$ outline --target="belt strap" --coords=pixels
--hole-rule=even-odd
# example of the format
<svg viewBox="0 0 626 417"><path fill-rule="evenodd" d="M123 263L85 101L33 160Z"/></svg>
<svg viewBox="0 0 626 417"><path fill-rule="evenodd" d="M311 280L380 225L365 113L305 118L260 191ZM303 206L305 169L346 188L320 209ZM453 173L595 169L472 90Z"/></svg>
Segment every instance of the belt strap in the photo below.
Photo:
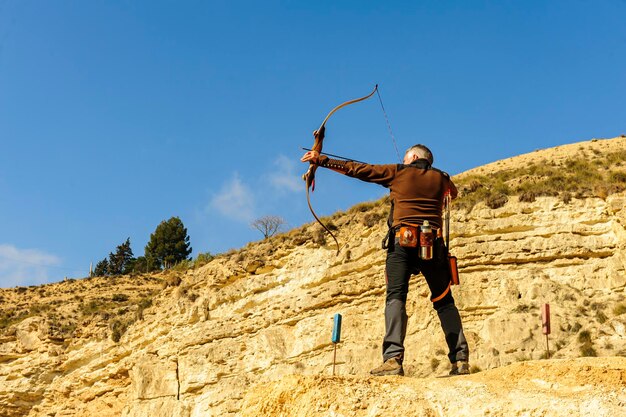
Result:
<svg viewBox="0 0 626 417"><path fill-rule="evenodd" d="M449 283L446 289L442 294L435 298L433 298L432 297L431 302L436 302L440 300L449 292L451 287L451 283Z"/></svg>
<svg viewBox="0 0 626 417"><path fill-rule="evenodd" d="M442 229L440 228L433 228L433 232L431 233L436 234L437 239L438 238L440 238L443 236L442 233ZM400 236L400 232L398 228L395 233L395 236L398 237ZM419 231L419 227L417 227L418 229ZM418 232L421 233L421 231ZM411 224L410 226L412 226Z"/></svg>

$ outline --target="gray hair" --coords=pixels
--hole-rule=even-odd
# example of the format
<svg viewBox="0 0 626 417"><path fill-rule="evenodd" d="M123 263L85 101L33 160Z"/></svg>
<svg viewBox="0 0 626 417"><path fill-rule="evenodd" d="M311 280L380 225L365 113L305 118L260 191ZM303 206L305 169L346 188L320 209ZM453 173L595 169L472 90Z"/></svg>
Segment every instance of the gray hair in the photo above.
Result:
<svg viewBox="0 0 626 417"><path fill-rule="evenodd" d="M420 159L426 159L432 165L434 161L434 158L432 153L429 148L424 145L420 144L416 144L407 149L406 154L410 152L414 152Z"/></svg>

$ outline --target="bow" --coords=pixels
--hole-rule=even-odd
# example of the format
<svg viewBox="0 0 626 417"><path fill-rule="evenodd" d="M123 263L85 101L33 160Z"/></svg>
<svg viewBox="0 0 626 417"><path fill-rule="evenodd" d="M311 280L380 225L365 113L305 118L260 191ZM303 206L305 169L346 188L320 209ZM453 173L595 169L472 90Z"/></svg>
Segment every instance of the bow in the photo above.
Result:
<svg viewBox="0 0 626 417"><path fill-rule="evenodd" d="M369 94L360 98L347 101L337 106L330 111L323 121L319 129L314 132L314 143L311 149L319 153L322 153L323 142L325 131L325 124L334 113L340 109L347 106L367 99L373 95L378 90L378 85L376 85L373 91ZM337 255L340 250L339 242L335 236L326 225L324 225L314 211L311 204L309 188L313 192L315 188L315 173L317 169L317 165L315 163L311 162L307 171L302 177L306 184L306 190L307 202L310 210L316 220L333 238L337 246Z"/></svg>

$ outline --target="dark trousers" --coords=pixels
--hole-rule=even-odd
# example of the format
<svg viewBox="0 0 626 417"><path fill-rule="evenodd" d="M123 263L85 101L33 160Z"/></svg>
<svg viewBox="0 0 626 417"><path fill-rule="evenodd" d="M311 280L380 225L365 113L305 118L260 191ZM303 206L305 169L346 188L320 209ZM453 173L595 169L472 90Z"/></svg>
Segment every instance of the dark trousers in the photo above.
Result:
<svg viewBox="0 0 626 417"><path fill-rule="evenodd" d="M391 239L388 249L386 261L386 275L387 283L385 317L385 335L383 343L383 361L395 357L403 358L407 323L406 304L410 276L421 272L425 278L431 293L431 300L439 318L449 351L448 356L451 363L459 361L467 361L469 357L468 345L464 335L460 316L449 287L451 278L447 255L447 251L442 239L438 238L434 243L434 250L433 259L427 261L419 259L418 248L401 247L396 240Z"/></svg>

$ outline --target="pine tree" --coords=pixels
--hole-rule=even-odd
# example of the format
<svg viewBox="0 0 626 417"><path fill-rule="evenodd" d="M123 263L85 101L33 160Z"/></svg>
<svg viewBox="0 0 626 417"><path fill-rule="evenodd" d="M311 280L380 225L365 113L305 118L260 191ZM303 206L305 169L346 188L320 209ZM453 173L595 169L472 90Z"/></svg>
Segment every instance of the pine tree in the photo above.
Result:
<svg viewBox="0 0 626 417"><path fill-rule="evenodd" d="M127 266L128 272L143 273L145 273L151 271L148 266L147 260L144 256L140 256L135 259L132 260Z"/></svg>
<svg viewBox="0 0 626 417"><path fill-rule="evenodd" d="M94 270L94 276L104 276L108 275L108 271L109 265L108 261L105 257L104 259L98 262Z"/></svg>
<svg viewBox="0 0 626 417"><path fill-rule="evenodd" d="M149 267L156 268L169 268L177 263L188 259L192 251L186 229L179 217L173 217L168 220L161 222L157 227L154 233L151 234L150 240L145 248L145 255Z"/></svg>
<svg viewBox="0 0 626 417"><path fill-rule="evenodd" d="M134 259L132 249L131 250L130 238L127 238L127 240L116 248L116 252L109 255L109 266L108 271L110 275L120 275L129 272L128 269L129 264L131 264L133 259Z"/></svg>

